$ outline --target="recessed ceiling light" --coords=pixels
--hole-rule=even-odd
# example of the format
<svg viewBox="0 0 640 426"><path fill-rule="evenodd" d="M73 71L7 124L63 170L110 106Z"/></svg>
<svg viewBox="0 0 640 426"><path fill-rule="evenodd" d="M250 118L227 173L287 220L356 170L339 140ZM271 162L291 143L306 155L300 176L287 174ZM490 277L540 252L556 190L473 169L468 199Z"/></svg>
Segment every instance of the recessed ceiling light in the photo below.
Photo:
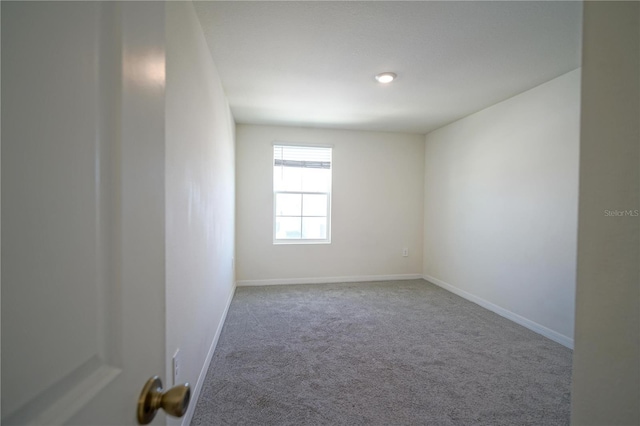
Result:
<svg viewBox="0 0 640 426"><path fill-rule="evenodd" d="M391 72L385 72L379 74L375 76L375 79L379 82L384 84L392 82L397 76L395 73Z"/></svg>

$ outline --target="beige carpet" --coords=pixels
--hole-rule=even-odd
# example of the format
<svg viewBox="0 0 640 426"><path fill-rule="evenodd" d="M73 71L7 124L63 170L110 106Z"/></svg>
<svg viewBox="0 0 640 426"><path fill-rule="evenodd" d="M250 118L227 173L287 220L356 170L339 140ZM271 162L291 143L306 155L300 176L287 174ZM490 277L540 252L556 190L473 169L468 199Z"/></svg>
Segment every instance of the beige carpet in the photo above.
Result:
<svg viewBox="0 0 640 426"><path fill-rule="evenodd" d="M237 288L195 412L192 425L545 425L569 425L570 384L572 351L554 342L423 280L389 282Z"/></svg>

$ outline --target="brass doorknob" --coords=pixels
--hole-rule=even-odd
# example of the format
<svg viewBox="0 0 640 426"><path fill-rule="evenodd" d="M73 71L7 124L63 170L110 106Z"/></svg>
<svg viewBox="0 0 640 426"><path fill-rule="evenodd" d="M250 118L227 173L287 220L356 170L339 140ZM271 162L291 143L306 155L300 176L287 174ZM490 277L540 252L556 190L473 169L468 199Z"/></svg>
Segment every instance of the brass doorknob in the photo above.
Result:
<svg viewBox="0 0 640 426"><path fill-rule="evenodd" d="M152 421L160 407L168 414L177 417L182 417L186 412L190 399L190 388L188 382L182 385L178 385L164 392L162 388L162 382L158 376L154 376L147 381L139 397L137 409L137 417L139 424L143 425L148 424Z"/></svg>

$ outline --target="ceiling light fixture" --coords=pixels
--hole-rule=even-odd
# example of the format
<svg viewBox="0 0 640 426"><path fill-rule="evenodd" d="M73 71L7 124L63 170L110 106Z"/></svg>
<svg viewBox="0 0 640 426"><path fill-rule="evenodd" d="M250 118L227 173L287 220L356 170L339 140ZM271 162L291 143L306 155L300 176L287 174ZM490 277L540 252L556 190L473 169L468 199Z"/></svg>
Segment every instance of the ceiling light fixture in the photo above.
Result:
<svg viewBox="0 0 640 426"><path fill-rule="evenodd" d="M380 83L386 84L392 82L397 76L395 73L391 72L385 72L379 74L375 76L375 79Z"/></svg>

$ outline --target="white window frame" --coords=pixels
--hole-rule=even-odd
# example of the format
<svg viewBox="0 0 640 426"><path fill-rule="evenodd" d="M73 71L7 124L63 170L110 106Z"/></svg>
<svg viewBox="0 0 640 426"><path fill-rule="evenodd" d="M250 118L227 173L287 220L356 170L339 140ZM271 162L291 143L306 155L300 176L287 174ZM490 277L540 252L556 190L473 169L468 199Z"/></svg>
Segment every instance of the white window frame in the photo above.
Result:
<svg viewBox="0 0 640 426"><path fill-rule="evenodd" d="M333 175L333 145L301 143L297 143L274 141L272 144L271 156L272 182L271 182L273 193L272 202L273 220L272 218L273 236L273 245L279 245L304 244L331 244L331 199ZM306 148L327 148L331 149L331 161L329 186L327 192L293 191L277 191L275 187L274 164L274 146L290 146ZM327 230L325 239L305 239L301 238L279 239L276 236L276 231L277 217L299 217L301 221L306 217L326 217L324 216L302 216L303 206L301 208L301 216L278 216L276 209L276 199L278 194L302 194L302 203L304 203L304 195L327 195L327 200L326 223Z"/></svg>

